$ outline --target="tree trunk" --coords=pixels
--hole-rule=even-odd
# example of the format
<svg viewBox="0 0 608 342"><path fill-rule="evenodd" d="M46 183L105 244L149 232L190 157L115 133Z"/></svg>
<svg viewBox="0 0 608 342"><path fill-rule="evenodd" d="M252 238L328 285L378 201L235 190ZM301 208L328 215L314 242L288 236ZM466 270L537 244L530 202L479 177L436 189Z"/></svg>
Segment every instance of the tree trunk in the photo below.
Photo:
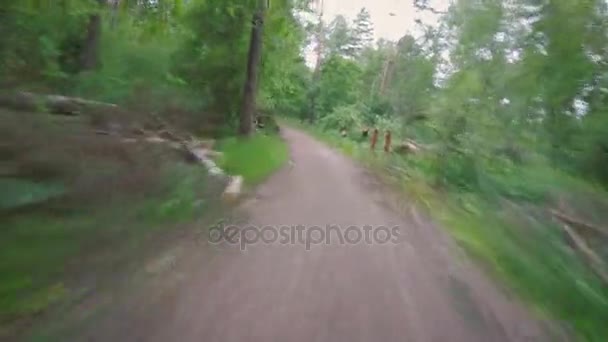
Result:
<svg viewBox="0 0 608 342"><path fill-rule="evenodd" d="M94 70L99 64L99 58L100 42L102 31L102 26L101 13L97 12L90 16L87 28L86 38L85 39L83 48L80 59L80 70L83 71ZM104 4L106 0L97 0L100 6Z"/></svg>
<svg viewBox="0 0 608 342"><path fill-rule="evenodd" d="M310 124L314 124L316 113L316 101L318 94L319 90L318 85L322 60L321 59L321 53L318 53L317 57L317 61L313 73L312 82L313 86L313 90L310 97L310 110L308 120Z"/></svg>
<svg viewBox="0 0 608 342"><path fill-rule="evenodd" d="M393 74L395 65L398 57L399 57L399 50L392 50L386 60L383 69L379 94L380 96L384 96L388 85L390 84Z"/></svg>
<svg viewBox="0 0 608 342"><path fill-rule="evenodd" d="M121 3L120 5L120 0L109 0L109 3L111 7L111 13L110 26L113 30L116 27L118 19Z"/></svg>
<svg viewBox="0 0 608 342"><path fill-rule="evenodd" d="M313 91L310 98L310 108L308 120L310 124L314 123L316 111L316 101L319 91L318 87L318 83L320 75L320 70L322 65L323 47L324 42L323 39L323 1L317 1L317 4L319 13L318 17L319 23L317 27L316 38L317 42L316 53L316 60L315 67L313 73Z"/></svg>
<svg viewBox="0 0 608 342"><path fill-rule="evenodd" d="M256 108L256 102L258 74L261 59L262 49L263 32L264 18L266 9L265 0L263 0L259 7L253 15L253 19L247 65L247 73L244 87L244 91L241 115L240 120L239 134L243 136L247 136L251 135L253 128L253 119Z"/></svg>

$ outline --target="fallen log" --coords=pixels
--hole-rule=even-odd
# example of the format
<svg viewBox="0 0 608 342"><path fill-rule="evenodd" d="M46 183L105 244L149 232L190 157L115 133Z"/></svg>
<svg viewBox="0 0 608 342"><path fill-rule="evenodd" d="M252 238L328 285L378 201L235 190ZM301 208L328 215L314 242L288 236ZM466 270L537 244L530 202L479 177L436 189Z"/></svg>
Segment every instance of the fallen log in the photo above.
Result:
<svg viewBox="0 0 608 342"><path fill-rule="evenodd" d="M27 92L8 93L0 94L0 106L19 111L46 112L61 115L78 115L87 109L115 109L119 107L114 104L95 101L75 97L71 97L60 95L41 95Z"/></svg>
<svg viewBox="0 0 608 342"><path fill-rule="evenodd" d="M393 149L395 153L402 154L408 154L412 153L413 154L418 153L427 148L410 139L406 139L398 144Z"/></svg>
<svg viewBox="0 0 608 342"><path fill-rule="evenodd" d="M420 148L416 145L408 141L406 141L396 145L393 150L395 153L402 154L416 153L419 152Z"/></svg>
<svg viewBox="0 0 608 342"><path fill-rule="evenodd" d="M186 149L192 156L197 161L205 166L210 174L223 177L225 174L223 170L211 159L207 158L206 153L204 149Z"/></svg>
<svg viewBox="0 0 608 342"><path fill-rule="evenodd" d="M571 243L571 246L582 256L586 263L590 268L602 281L606 285L608 285L608 272L605 264L602 260L587 244L582 237L581 237L572 229L567 225L561 225L568 238Z"/></svg>
<svg viewBox="0 0 608 342"><path fill-rule="evenodd" d="M424 149L425 147L417 142L411 139L406 139L406 143L407 142L412 145L419 149Z"/></svg>
<svg viewBox="0 0 608 342"><path fill-rule="evenodd" d="M569 225L580 228L597 233L604 236L604 237L608 237L608 230L580 220L569 216L559 211L553 209L549 209L550 213L556 218L563 222Z"/></svg>
<svg viewBox="0 0 608 342"><path fill-rule="evenodd" d="M241 196L243 184L243 176L235 176L230 178L230 182L224 191L222 195L223 200L227 203L233 203Z"/></svg>
<svg viewBox="0 0 608 342"><path fill-rule="evenodd" d="M187 153L190 158L204 165L207 169L210 174L220 177L224 177L225 175L224 171L220 168L219 168L215 162L207 157L205 148L199 147L200 144L194 143L192 138L188 139L183 138L176 134L168 128L169 126L161 117L155 116L157 120L164 128L165 135L169 136L180 144L185 152Z"/></svg>

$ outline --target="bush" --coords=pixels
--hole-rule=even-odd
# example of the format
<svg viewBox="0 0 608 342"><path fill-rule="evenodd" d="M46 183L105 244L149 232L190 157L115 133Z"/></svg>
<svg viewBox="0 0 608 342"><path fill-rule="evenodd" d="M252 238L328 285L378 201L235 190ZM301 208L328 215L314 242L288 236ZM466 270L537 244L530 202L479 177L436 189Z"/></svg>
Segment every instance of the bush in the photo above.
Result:
<svg viewBox="0 0 608 342"><path fill-rule="evenodd" d="M356 105L350 105L346 106L340 106L335 108L333 112L323 117L319 120L319 124L323 129L330 130L339 130L343 128L351 129L361 127L363 122L362 116Z"/></svg>
<svg viewBox="0 0 608 342"><path fill-rule="evenodd" d="M286 144L279 136L273 135L256 135L250 138L236 138L238 137L227 138L219 142L218 147L223 154L220 165L225 171L232 175L242 175L248 184L256 184L262 181L275 171L279 169L288 159L288 149Z"/></svg>

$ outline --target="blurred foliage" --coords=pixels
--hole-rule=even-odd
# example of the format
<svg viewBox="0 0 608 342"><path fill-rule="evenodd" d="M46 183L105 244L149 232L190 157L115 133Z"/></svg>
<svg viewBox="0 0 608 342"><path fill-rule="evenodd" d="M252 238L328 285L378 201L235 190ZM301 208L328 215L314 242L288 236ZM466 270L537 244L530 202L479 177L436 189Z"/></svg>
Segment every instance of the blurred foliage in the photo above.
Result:
<svg viewBox="0 0 608 342"><path fill-rule="evenodd" d="M26 0L7 0L0 3L0 89L4 92L18 90L74 96L118 104L122 111L105 120L109 113L89 113L95 129L108 130L109 125L125 125L127 121L139 121L139 126L149 125L159 115L173 126L201 135L230 135L236 130L245 76L252 15L259 1L171 0L141 1L70 0L54 1ZM11 183L9 195L3 196L2 202L24 203L37 198L42 202L54 193L55 183L64 184L67 178L76 177L82 170L94 166L110 170L116 160L98 165L91 161L83 164L84 157L75 151L78 145L117 154L123 153L120 148L99 140L82 141L76 136L86 129L87 118L75 126L39 122L31 123L11 115L0 128L0 152L6 159L7 182ZM307 10L307 1L273 1L266 14L258 101L259 113L268 116L276 114L304 115L307 105L310 73L300 52L306 38L304 26L297 14ZM94 51L97 62L92 69L85 63L86 51ZM52 142L44 147L43 139ZM99 18L100 26L94 26Z"/></svg>
<svg viewBox="0 0 608 342"><path fill-rule="evenodd" d="M0 4L0 34L0 87L13 88L73 95L127 105L137 109L160 112L178 107L185 110L184 115L221 117L226 125L231 125L237 117L242 95L252 14L257 4L256 0L236 1L192 0L130 1L124 0L116 2L92 0L67 0L56 2L30 0L26 1L9 0ZM273 2L266 15L259 97L260 107L266 111L301 114L305 110L310 75L300 51L306 38L303 23L297 17L297 12L306 10L306 2L282 0ZM93 70L84 70L81 58L88 42L88 23L94 15L101 16L102 26L99 32L99 66Z"/></svg>
<svg viewBox="0 0 608 342"><path fill-rule="evenodd" d="M607 85L608 63L605 52L608 47L608 4L599 0L570 1L500 0L481 1L457 0L444 13L434 8L432 1L414 1L419 10L435 12L440 19L437 25L429 26L419 23L418 35L405 34L398 42L379 40L356 55L350 52L347 37L357 36L355 30L339 16L327 28L318 82L312 88L317 94L314 134L342 148L347 154L362 157L394 178L396 186L405 187L430 209L474 255L490 262L496 271L539 308L569 322L583 340L602 341L608 333L602 319L608 315L608 293L577 252L570 247L555 223L547 213L547 209L558 209L601 227L608 219L607 189L608 145ZM424 145L422 151L413 154L372 157L367 152L369 145L357 145L359 129L365 127L392 131L394 145L405 139L412 139ZM584 238L608 266L607 240L599 235ZM345 127L350 131L343 139L338 132Z"/></svg>
<svg viewBox="0 0 608 342"><path fill-rule="evenodd" d="M247 184L252 185L258 184L263 181L287 162L289 155L287 145L281 138L276 135L262 135L260 134L248 139L233 137L224 139L219 142L218 148L223 154L219 162L220 166L228 173L234 175L241 175Z"/></svg>
<svg viewBox="0 0 608 342"><path fill-rule="evenodd" d="M110 203L94 206L70 205L68 210L29 210L26 215L3 215L0 236L0 272L2 276L0 283L0 325L8 324L18 319L40 313L50 305L62 299L74 289L70 285L60 282L65 276L64 272L81 272L92 269L99 274L108 267L116 271L116 264L125 262L124 258L132 253L135 245L150 237L152 232L167 228L167 224L189 221L200 216L214 206L211 195L218 196L222 189L214 187L200 167L166 163L161 166L163 177L144 191L126 193L120 189L113 189ZM107 246L111 246L112 254L108 256Z"/></svg>
<svg viewBox="0 0 608 342"><path fill-rule="evenodd" d="M22 90L42 94L57 94L119 104L116 110L91 110L74 117L56 116L0 109L0 199L1 233L0 325L38 313L71 290L60 281L65 262L96 253L110 245L113 249L145 236L150 229L199 217L218 198L224 184L216 180L209 182L200 166L183 166L183 156L159 144L126 144L121 140L138 128L156 130L158 115L179 131L212 136L234 134L243 91L252 14L259 0L111 0L7 0L0 2L0 89L2 94ZM306 111L310 73L300 52L306 38L304 27L296 14L307 10L307 1L274 0L266 14L258 101L259 112L270 118L275 114L303 115ZM236 172L242 171L249 182L259 182L287 159L287 149L278 137L260 136L249 141L225 143L227 167Z"/></svg>
<svg viewBox="0 0 608 342"><path fill-rule="evenodd" d="M418 35L406 34L399 41L370 41L373 30L369 13L363 8L352 23L339 16L329 24L301 19L312 12L309 1L272 0L265 19L258 103L259 113L309 119L314 112L315 133L356 156L364 155L360 129L366 127L393 132L394 144L410 138L425 145L422 153L373 159L414 191L475 254L491 261L497 271L541 307L569 321L584 339L600 341L608 335L602 317L608 317L607 294L557 233L555 225L546 215L546 209L558 207L597 223L607 222L608 152L608 59L608 5L603 0L523 0L453 1L445 14L434 9L431 1L414 1L418 9L440 14L437 26L419 25ZM196 134L210 129L224 136L235 131L243 90L252 17L257 0L171 0L110 2L99 0L4 0L0 5L0 88L80 96L120 104L134 112L159 113ZM17 160L22 167L18 173L3 178L5 193L0 202L5 207L42 202L74 189L105 188L109 179L116 188L128 183L139 187L158 176L135 172L132 178L119 177L140 152L126 151L107 142L74 140L48 121L30 125L26 116L2 124L0 154L8 160ZM286 152L275 136L259 136L247 141L228 139L220 145L227 155L223 165L256 184L286 158ZM167 201L155 215L178 216L193 197L185 193L186 200ZM307 44L314 42L320 50L317 70L305 65ZM83 61L87 51L96 51L97 66L89 69ZM10 288L19 288L31 280L16 277ZM135 161L134 165L153 165L156 157ZM589 244L600 249L607 241L594 238ZM49 298L61 292L61 285L51 286ZM338 132L345 127L349 131L344 139ZM517 209L505 209L505 203L512 203Z"/></svg>

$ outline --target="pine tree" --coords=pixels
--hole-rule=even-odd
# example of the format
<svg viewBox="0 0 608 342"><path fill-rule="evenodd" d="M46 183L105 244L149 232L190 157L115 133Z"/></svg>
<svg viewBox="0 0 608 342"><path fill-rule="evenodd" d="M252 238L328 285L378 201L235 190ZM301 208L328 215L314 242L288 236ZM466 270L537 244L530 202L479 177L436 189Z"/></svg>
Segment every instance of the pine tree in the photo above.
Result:
<svg viewBox="0 0 608 342"><path fill-rule="evenodd" d="M343 57L354 57L355 53L352 43L354 33L351 29L345 17L341 15L337 15L329 26L327 45L328 55L339 55Z"/></svg>
<svg viewBox="0 0 608 342"><path fill-rule="evenodd" d="M351 46L353 51L355 55L359 55L364 48L369 47L373 44L374 38L374 30L373 25L371 21L371 16L369 12L366 8L362 8L358 13L353 23L353 33L351 39Z"/></svg>

